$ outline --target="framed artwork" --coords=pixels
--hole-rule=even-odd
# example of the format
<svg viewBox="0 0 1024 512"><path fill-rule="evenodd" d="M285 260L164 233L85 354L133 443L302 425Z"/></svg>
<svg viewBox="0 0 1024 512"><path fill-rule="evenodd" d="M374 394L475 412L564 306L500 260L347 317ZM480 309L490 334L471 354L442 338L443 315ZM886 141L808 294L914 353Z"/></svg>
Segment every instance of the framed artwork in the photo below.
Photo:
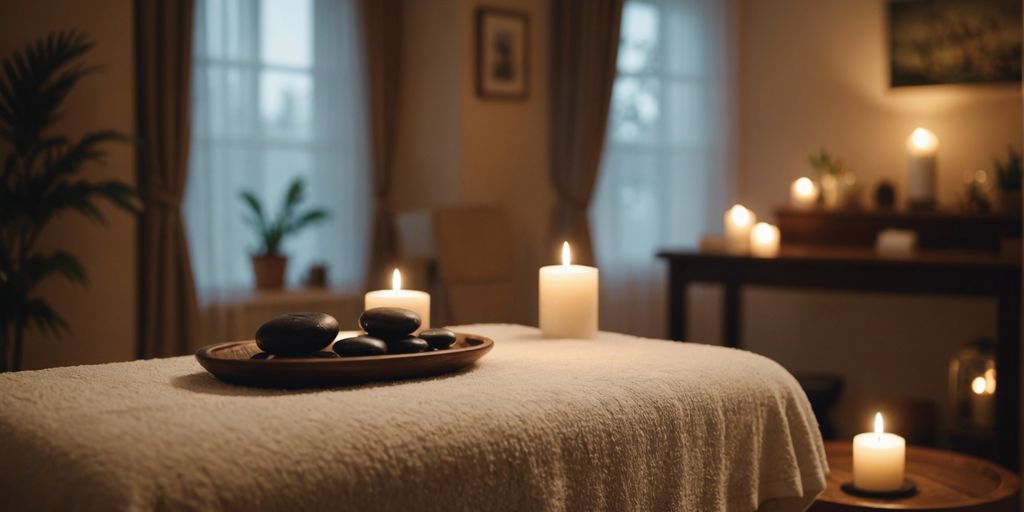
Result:
<svg viewBox="0 0 1024 512"><path fill-rule="evenodd" d="M529 73L528 48L529 30L528 17L525 13L488 7L479 7L476 12L476 33L477 37L476 52L476 87L477 95L484 98L503 99L525 99L528 95L528 79Z"/></svg>
<svg viewBox="0 0 1024 512"><path fill-rule="evenodd" d="M1022 6L1020 0L890 0L888 8L891 74L891 87L939 84L1021 82L1022 36Z"/></svg>

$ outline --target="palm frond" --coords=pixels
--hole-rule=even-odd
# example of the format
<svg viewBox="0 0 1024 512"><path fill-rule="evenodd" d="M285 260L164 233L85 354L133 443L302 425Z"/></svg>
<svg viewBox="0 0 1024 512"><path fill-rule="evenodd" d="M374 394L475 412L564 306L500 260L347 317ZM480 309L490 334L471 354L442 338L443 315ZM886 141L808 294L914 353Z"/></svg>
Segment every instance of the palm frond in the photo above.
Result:
<svg viewBox="0 0 1024 512"><path fill-rule="evenodd" d="M36 284L51 274L57 274L76 284L86 285L88 281L84 268L75 256L66 251L59 250L49 254L37 253L29 257L25 263L24 270Z"/></svg>
<svg viewBox="0 0 1024 512"><path fill-rule="evenodd" d="M0 64L0 135L9 142L17 154L26 155L46 130L59 116L61 106L67 95L80 78L94 69L75 64L77 60L95 45L77 30L53 33L41 40L13 53Z"/></svg>
<svg viewBox="0 0 1024 512"><path fill-rule="evenodd" d="M307 211L286 225L284 231L289 234L296 232L300 230L308 225L325 220L328 216L328 211L321 209L315 209Z"/></svg>
<svg viewBox="0 0 1024 512"><path fill-rule="evenodd" d="M251 191L242 191L240 195L244 202L249 208L255 217L257 224L261 230L266 226L266 218L259 200Z"/></svg>
<svg viewBox="0 0 1024 512"><path fill-rule="evenodd" d="M52 335L56 337L63 332L68 333L70 329L69 325L63 317L57 313L54 309L41 299L34 298L29 300L25 303L24 312L25 312L24 319L27 323L33 324L41 330L47 331Z"/></svg>

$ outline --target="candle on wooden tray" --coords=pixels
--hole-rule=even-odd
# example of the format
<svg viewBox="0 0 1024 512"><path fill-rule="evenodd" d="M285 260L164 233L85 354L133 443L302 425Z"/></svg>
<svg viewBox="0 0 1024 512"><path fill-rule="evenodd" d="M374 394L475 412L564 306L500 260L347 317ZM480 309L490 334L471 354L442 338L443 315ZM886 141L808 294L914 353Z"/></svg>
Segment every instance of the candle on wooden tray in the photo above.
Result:
<svg viewBox="0 0 1024 512"><path fill-rule="evenodd" d="M539 272L539 322L544 338L575 338L590 339L596 335L598 327L598 269L594 267L570 264L570 250L568 242L564 242L562 249L562 265L543 266Z"/></svg>
<svg viewBox="0 0 1024 512"><path fill-rule="evenodd" d="M818 193L817 187L813 181L806 177L802 177L792 182L790 190L790 203L793 208L804 209L808 209L813 207L817 199Z"/></svg>
<svg viewBox="0 0 1024 512"><path fill-rule="evenodd" d="M750 240L750 247L751 255L757 257L773 257L777 255L779 251L780 239L780 233L778 227L764 222L758 222L751 231Z"/></svg>
<svg viewBox="0 0 1024 512"><path fill-rule="evenodd" d="M853 486L860 490L878 492L894 491L902 488L904 480L905 458L905 440L901 436L883 432L883 421L881 413L875 413L875 432L858 434L853 440Z"/></svg>
<svg viewBox="0 0 1024 512"><path fill-rule="evenodd" d="M394 269L391 290L377 290L366 293L364 297L364 310L382 307L392 307L408 309L419 315L421 319L421 327L416 332L430 328L430 296L427 292L412 290L403 290L400 270Z"/></svg>
<svg viewBox="0 0 1024 512"><path fill-rule="evenodd" d="M908 165L907 197L909 205L912 209L933 209L936 201L937 161L938 140L934 133L924 128L916 128L907 139Z"/></svg>
<svg viewBox="0 0 1024 512"><path fill-rule="evenodd" d="M756 215L748 209L741 205L736 204L727 211L724 216L726 243L727 250L732 253L743 254L749 252L751 230L756 221Z"/></svg>

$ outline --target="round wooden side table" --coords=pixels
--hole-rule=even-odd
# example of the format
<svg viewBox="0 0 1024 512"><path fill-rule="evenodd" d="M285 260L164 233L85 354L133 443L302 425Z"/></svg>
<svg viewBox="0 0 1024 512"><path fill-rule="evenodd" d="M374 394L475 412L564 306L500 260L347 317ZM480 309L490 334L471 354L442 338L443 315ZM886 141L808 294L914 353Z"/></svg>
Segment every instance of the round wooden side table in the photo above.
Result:
<svg viewBox="0 0 1024 512"><path fill-rule="evenodd" d="M906 457L906 476L915 482L918 492L910 497L899 499L878 499L859 497L848 494L839 488L852 480L852 441L830 441L825 444L830 471L826 489L818 498L809 510L816 512L840 512L874 510L912 510L1003 511L1018 511L1020 477L998 465L978 458L938 449L908 446Z"/></svg>

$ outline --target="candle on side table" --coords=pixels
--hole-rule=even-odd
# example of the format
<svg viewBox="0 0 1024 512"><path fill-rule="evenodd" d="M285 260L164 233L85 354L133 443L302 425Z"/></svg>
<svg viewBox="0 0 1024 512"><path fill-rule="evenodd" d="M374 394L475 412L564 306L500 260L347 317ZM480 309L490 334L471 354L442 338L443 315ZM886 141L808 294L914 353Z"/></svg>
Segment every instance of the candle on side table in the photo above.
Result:
<svg viewBox="0 0 1024 512"><path fill-rule="evenodd" d="M748 209L741 205L736 204L725 213L724 218L727 251L736 254L744 254L748 252L750 247L750 236L751 230L756 221L756 215Z"/></svg>
<svg viewBox="0 0 1024 512"><path fill-rule="evenodd" d="M979 376L974 378L971 383L971 421L975 426L983 428L988 428L992 426L994 422L994 403L996 386L995 377L995 370L990 368L986 370L984 376Z"/></svg>
<svg viewBox="0 0 1024 512"><path fill-rule="evenodd" d="M568 242L564 242L562 249L562 265L543 266L539 272L539 322L544 338L573 338L590 339L596 336L598 325L598 269L594 267L570 264L570 250Z"/></svg>
<svg viewBox="0 0 1024 512"><path fill-rule="evenodd" d="M806 177L801 177L792 183L790 191L790 203L793 208L802 209L808 209L814 207L818 194L818 190L813 181Z"/></svg>
<svg viewBox="0 0 1024 512"><path fill-rule="evenodd" d="M883 421L881 413L875 413L875 432L858 434L853 440L853 484L858 490L877 492L895 491L902 488L904 480L905 456L905 440L901 436L883 432Z"/></svg>
<svg viewBox="0 0 1024 512"><path fill-rule="evenodd" d="M934 209L936 201L937 161L938 140L934 133L924 128L916 128L907 139L908 163L907 199L911 209Z"/></svg>
<svg viewBox="0 0 1024 512"><path fill-rule="evenodd" d="M377 290L366 293L364 297L364 310L382 307L392 307L409 309L421 317L421 326L416 332L430 328L430 296L427 292L412 290L402 290L401 272L396 268L393 273L392 290Z"/></svg>
<svg viewBox="0 0 1024 512"><path fill-rule="evenodd" d="M779 251L780 239L779 227L763 222L758 222L751 231L750 242L751 255L757 257L776 257Z"/></svg>

